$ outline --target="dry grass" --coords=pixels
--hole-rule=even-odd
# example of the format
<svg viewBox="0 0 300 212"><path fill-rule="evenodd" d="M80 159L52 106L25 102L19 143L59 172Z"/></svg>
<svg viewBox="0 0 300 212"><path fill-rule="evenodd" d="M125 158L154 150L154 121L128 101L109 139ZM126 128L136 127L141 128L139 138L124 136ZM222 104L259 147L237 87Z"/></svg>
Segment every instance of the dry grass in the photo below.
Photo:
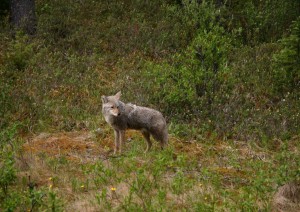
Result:
<svg viewBox="0 0 300 212"><path fill-rule="evenodd" d="M272 210L275 212L295 212L300 211L300 186L299 182L288 182L288 183L278 188L278 189L274 196L272 204Z"/></svg>

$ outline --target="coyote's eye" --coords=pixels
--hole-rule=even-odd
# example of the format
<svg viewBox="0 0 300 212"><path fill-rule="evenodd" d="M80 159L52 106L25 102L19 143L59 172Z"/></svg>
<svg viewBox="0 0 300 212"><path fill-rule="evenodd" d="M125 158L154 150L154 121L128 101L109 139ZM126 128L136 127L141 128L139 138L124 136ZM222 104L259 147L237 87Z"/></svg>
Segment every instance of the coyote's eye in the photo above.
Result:
<svg viewBox="0 0 300 212"><path fill-rule="evenodd" d="M111 109L115 108L113 107L115 106L111 106Z"/></svg>

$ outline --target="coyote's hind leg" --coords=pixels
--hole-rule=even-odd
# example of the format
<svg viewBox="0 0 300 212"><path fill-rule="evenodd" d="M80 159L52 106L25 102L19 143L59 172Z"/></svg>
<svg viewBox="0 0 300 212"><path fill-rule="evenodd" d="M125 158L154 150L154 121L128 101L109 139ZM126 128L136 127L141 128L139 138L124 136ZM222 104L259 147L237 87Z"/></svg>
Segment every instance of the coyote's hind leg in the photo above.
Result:
<svg viewBox="0 0 300 212"><path fill-rule="evenodd" d="M151 149L152 143L150 139L150 134L147 130L143 130L141 131L144 137L147 142L147 147L145 151L145 153L149 151Z"/></svg>

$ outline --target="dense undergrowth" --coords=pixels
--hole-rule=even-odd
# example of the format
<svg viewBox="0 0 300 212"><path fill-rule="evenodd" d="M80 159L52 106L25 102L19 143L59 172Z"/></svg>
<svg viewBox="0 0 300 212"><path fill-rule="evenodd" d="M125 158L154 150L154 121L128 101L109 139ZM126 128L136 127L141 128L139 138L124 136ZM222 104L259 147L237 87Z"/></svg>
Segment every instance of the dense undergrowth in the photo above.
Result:
<svg viewBox="0 0 300 212"><path fill-rule="evenodd" d="M232 210L268 210L270 206L270 197L276 186L299 177L298 146L300 127L300 6L297 0L279 1L232 0L228 1L155 1L91 1L58 1L36 0L37 32L32 36L10 30L8 14L3 8L7 2L0 5L0 108L1 150L0 207L9 210L28 208L32 210L62 209L67 200L59 200L63 195L63 180L71 180L75 198L90 198L85 195L88 190L96 200L92 205L97 209L145 210L190 208L197 211ZM134 144L126 157L110 159L110 167L104 166L100 162L79 165L83 168L78 173L78 179L67 174L63 179L59 177L59 172L72 173L72 167L76 165L60 156L52 158L46 153L30 156L27 167L20 166L18 158L25 154L22 148L25 136L45 131L49 132L85 130L92 131L101 126L105 130L104 137L108 135L101 113L101 95L113 94L120 90L123 94L122 100L159 109L166 116L172 140L170 149L160 153L156 151L145 156L139 156L140 146ZM20 173L27 172L32 173L33 167L30 163L36 160L41 168L50 171L45 177L57 176L56 190L50 189L44 184L38 191L27 177L20 177ZM176 144L191 140L201 147L199 152L190 157L190 151L184 151ZM127 196L115 199L109 188L118 185L126 188ZM243 159L234 149L241 149L244 144L254 153ZM218 150L217 142L229 142ZM41 159L52 161L47 164L39 164ZM225 166L219 159L223 157L229 163ZM244 140L238 146L231 140ZM63 168L51 171L53 164ZM243 205L235 205L241 200L245 200ZM92 176L93 182L83 181ZM96 138L97 143L101 146L101 138ZM205 160L200 168L199 160ZM176 159L170 157L176 152ZM128 165L120 168L120 163ZM202 198L194 199L195 194ZM145 201L145 195L151 196ZM154 161L161 164L150 164ZM109 180L106 175L113 176Z"/></svg>
<svg viewBox="0 0 300 212"><path fill-rule="evenodd" d="M93 127L100 110L100 96L122 90L124 94L124 100L158 108L165 114L170 122L186 124L196 127L200 132L209 130L221 137L252 140L261 138L290 137L299 132L299 21L296 1L290 1L279 6L276 2L269 1L262 3L251 1L236 4L230 1L220 5L210 2L197 3L196 1L167 2L146 1L118 2L120 1L100 2L93 1L75 2L37 1L38 26L36 35L29 37L19 32L12 36L6 19L2 18L1 43L1 113L0 128L5 128L16 121L21 123L25 132L51 128L66 130L71 130L80 127ZM260 16L253 16L256 9Z"/></svg>

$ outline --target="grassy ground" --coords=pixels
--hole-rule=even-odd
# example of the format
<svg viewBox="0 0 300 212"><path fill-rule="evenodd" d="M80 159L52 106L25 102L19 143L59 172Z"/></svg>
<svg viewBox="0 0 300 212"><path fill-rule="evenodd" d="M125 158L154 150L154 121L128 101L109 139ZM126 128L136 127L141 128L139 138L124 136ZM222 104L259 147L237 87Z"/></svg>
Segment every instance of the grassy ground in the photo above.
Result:
<svg viewBox="0 0 300 212"><path fill-rule="evenodd" d="M280 184L300 172L299 138L286 142L277 140L267 146L261 146L240 141L221 141L216 139L196 140L171 136L168 148L162 152L157 143L149 153L143 153L146 145L140 133L133 131L128 131L126 135L127 139L125 151L122 155L113 156L113 131L103 123L102 129L93 132L83 131L51 133L44 133L26 138L17 157L16 166L18 167L17 180L20 181L14 189L32 196L31 203L25 204L26 210L37 211L41 210L90 211L216 211L269 211L273 193ZM34 185L31 192L29 185Z"/></svg>

